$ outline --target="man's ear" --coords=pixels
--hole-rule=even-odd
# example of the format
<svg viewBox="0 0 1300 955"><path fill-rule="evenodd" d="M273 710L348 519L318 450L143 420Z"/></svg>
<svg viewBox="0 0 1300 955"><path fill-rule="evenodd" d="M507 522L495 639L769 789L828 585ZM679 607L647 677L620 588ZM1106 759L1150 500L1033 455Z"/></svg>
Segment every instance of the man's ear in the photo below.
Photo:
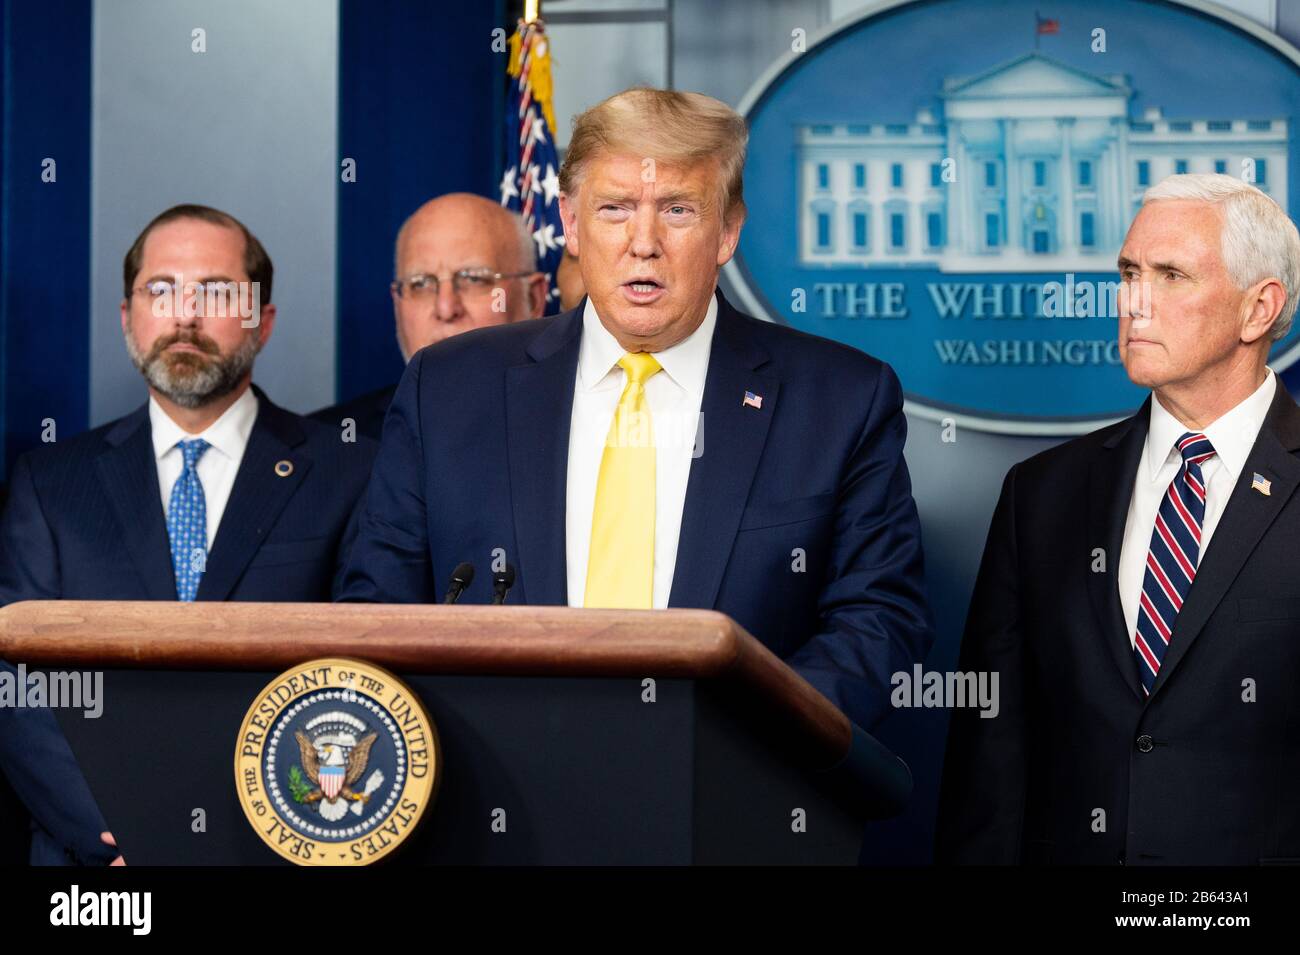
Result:
<svg viewBox="0 0 1300 955"><path fill-rule="evenodd" d="M123 299L120 305L120 322L123 333L126 334L128 330L129 318L129 309L130 305L129 300Z"/></svg>
<svg viewBox="0 0 1300 955"><path fill-rule="evenodd" d="M1242 325L1241 340L1247 344L1251 344L1269 335L1285 304L1286 294L1281 282L1275 278L1268 278L1248 290L1243 306L1245 313L1245 319Z"/></svg>
<svg viewBox="0 0 1300 955"><path fill-rule="evenodd" d="M567 193L561 192L559 196L560 211L565 239L566 248L576 256L580 255L579 250L576 219L577 213L574 202Z"/></svg>
<svg viewBox="0 0 1300 955"><path fill-rule="evenodd" d="M531 318L541 318L545 312L547 293L549 289L549 277L543 272L529 280L528 286L529 306L529 314Z"/></svg>
<svg viewBox="0 0 1300 955"><path fill-rule="evenodd" d="M276 305L272 303L261 304L258 334L261 349L265 347L271 336L277 312Z"/></svg>
<svg viewBox="0 0 1300 955"><path fill-rule="evenodd" d="M717 264L720 267L726 264L733 257L738 245L740 233L746 217L746 212L743 205L738 208L727 213L723 221L722 238L718 251Z"/></svg>

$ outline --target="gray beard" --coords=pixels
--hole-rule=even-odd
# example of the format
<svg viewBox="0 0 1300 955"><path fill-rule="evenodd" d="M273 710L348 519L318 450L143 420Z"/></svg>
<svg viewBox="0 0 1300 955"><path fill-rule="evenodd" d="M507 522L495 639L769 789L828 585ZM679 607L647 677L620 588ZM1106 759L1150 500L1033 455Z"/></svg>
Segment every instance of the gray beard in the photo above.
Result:
<svg viewBox="0 0 1300 955"><path fill-rule="evenodd" d="M129 323L124 338L132 362L154 389L181 407L194 410L229 394L243 379L253 366L261 345L257 336L249 336L230 355L222 356L203 355L201 359L189 352L183 359L173 359L176 365L170 365L165 355L159 354L151 358L142 353L137 346ZM203 362L196 368L195 359Z"/></svg>

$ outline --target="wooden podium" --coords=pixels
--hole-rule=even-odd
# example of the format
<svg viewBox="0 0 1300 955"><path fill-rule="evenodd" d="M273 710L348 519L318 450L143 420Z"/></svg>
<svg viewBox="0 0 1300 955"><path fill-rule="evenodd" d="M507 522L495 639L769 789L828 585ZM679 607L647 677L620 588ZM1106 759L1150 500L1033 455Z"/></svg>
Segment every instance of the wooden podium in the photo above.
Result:
<svg viewBox="0 0 1300 955"><path fill-rule="evenodd" d="M103 715L88 720L79 709L55 712L129 864L284 864L257 836L239 808L232 768L240 724L256 696L277 673L323 656L361 659L392 671L419 696L437 728L441 749L441 785L421 828L393 859L393 864L604 864L855 863L866 820L900 812L912 789L909 769L731 619L717 612L697 610L621 611L554 607L49 601L19 603L0 609L0 657L29 669L103 671ZM203 809L205 832L193 832L194 810ZM505 831L493 831L494 814L507 820Z"/></svg>

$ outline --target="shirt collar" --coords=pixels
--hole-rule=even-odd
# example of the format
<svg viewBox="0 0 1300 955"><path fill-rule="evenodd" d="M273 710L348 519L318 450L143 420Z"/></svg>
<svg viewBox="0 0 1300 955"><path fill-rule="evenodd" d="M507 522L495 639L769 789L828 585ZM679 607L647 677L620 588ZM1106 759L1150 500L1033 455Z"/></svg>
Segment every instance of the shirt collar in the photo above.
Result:
<svg viewBox="0 0 1300 955"><path fill-rule="evenodd" d="M690 394L702 397L718 308L716 296L711 295L704 319L694 332L681 342L654 354L663 369L676 384ZM586 390L593 390L614 370L625 351L601 321L589 296L583 314L583 327L578 366L579 384Z"/></svg>
<svg viewBox="0 0 1300 955"><path fill-rule="evenodd" d="M155 458L160 459L175 447L182 440L200 438L229 458L238 460L247 444L259 409L259 403L250 386L223 414L204 431L196 435L187 432L172 420L151 394L149 400L149 414Z"/></svg>
<svg viewBox="0 0 1300 955"><path fill-rule="evenodd" d="M1277 385L1273 369L1266 369L1266 379L1252 394L1200 432L1208 438L1221 462L1234 481L1242 471L1272 402ZM1177 452L1175 446L1179 436L1190 430L1168 411L1153 394L1151 402L1150 426L1147 437L1147 456L1150 480L1156 481L1161 470Z"/></svg>

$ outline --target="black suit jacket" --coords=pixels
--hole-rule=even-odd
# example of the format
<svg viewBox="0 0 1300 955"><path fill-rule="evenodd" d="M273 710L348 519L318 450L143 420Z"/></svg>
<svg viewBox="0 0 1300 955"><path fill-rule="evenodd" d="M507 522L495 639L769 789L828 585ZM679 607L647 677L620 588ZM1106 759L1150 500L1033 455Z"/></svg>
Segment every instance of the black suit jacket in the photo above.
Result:
<svg viewBox="0 0 1300 955"><path fill-rule="evenodd" d="M354 419L356 433L378 442L381 438L384 419L397 388L394 384L312 413L308 416L340 430L343 421L348 418Z"/></svg>
<svg viewBox="0 0 1300 955"><path fill-rule="evenodd" d="M0 605L29 599L176 600L176 591L146 403L127 417L19 457L11 474L10 497L0 519ZM326 601L346 551L344 537L350 515L366 484L378 444L364 437L345 444L336 430L277 407L256 387L259 410L197 592L197 600ZM0 767L37 821L32 858L43 861L102 861L105 851L97 839L103 823L68 746L49 710L0 708ZM281 477L275 471L279 462L289 462L291 474Z"/></svg>
<svg viewBox="0 0 1300 955"><path fill-rule="evenodd" d="M1150 400L1130 419L1037 455L1008 472L990 530L966 626L960 668L1000 673L1000 715L983 720L975 709L954 711L941 793L936 852L939 861L976 863L1243 864L1300 859L1300 564L1296 557L1300 536L1300 410L1279 380L1274 401L1198 569L1149 700L1144 699L1119 598L1117 575L1127 511L1149 423ZM1256 472L1272 483L1268 496L1250 488Z"/></svg>

